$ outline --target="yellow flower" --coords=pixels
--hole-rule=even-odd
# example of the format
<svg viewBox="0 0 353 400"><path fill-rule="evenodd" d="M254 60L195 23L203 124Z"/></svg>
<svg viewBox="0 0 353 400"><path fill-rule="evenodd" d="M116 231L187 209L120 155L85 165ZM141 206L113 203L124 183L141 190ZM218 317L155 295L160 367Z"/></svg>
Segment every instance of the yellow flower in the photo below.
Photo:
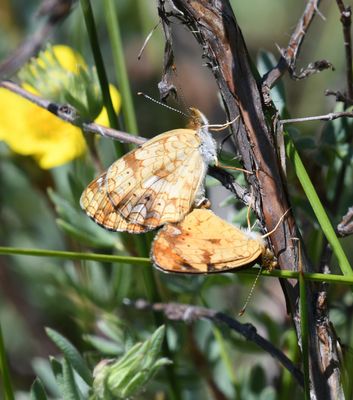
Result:
<svg viewBox="0 0 353 400"><path fill-rule="evenodd" d="M6 89L0 87L0 140L5 141L12 151L20 154L34 157L42 169L49 169L64 164L82 155L86 149L85 141L80 129L56 117L52 114ZM54 46L52 50L60 64L67 70L75 73L79 70L78 66L87 68L81 57L70 48L66 46ZM115 111L120 108L120 95L115 87L109 86ZM106 110L103 108L96 121L103 125L109 126ZM56 91L60 84L60 78L65 79L65 74L54 75L53 87ZM48 82L48 86L52 85L51 78ZM31 91L36 92L32 87Z"/></svg>

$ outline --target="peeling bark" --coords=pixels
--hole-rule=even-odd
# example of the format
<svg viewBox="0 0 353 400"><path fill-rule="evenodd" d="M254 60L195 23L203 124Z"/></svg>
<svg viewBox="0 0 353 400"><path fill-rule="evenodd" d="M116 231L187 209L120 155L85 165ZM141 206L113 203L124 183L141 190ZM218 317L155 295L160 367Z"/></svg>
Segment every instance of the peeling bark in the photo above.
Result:
<svg viewBox="0 0 353 400"><path fill-rule="evenodd" d="M277 111L271 102L264 102L261 92L261 80L251 62L246 47L245 42L228 0L172 0L173 10L164 14L182 21L191 30L204 51L203 55L207 60L217 82L229 120L232 120L240 114L240 128L238 120L232 127L234 142L241 157L245 169L253 171L253 174L246 177L255 197L255 210L260 220L268 231L272 230L280 218L290 207L285 178L282 173L275 140L277 134L281 134ZM318 285L308 285L310 336L311 399L344 399L340 381L340 373L337 362L336 342L327 317L327 310L321 308L321 314L317 305ZM292 213L288 213L280 227L271 234L269 243L278 259L279 266L283 269L297 270L298 260L298 243L291 239L300 237ZM300 344L300 319L298 299L299 294L297 282L285 281L282 285ZM301 263L303 272L312 272L311 266L303 253ZM164 1L160 1L160 9L164 10ZM303 243L300 249L305 249Z"/></svg>

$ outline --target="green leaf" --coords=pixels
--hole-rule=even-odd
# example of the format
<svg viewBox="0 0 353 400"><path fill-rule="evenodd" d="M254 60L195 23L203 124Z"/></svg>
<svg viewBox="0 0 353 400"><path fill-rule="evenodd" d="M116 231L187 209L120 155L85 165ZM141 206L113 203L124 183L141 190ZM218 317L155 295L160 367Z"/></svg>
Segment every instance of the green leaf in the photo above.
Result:
<svg viewBox="0 0 353 400"><path fill-rule="evenodd" d="M142 389L153 376L161 366L169 364L171 361L165 358L158 358L164 337L165 327L161 326L153 334L150 338L142 343L137 343L129 349L129 351L121 358L114 362L103 361L95 367L93 390L97 395L102 397L102 393L106 390L114 396L125 399L134 395Z"/></svg>
<svg viewBox="0 0 353 400"><path fill-rule="evenodd" d="M53 373L58 384L61 384L62 375L63 371L62 370L62 366L60 362L55 358L54 357L50 357L50 362Z"/></svg>
<svg viewBox="0 0 353 400"><path fill-rule="evenodd" d="M84 243L90 246L100 248L110 248L115 247L121 250L123 249L121 244L118 240L119 236L105 230L93 222L83 211L66 199L55 193L52 189L48 189L48 194L51 200L55 204L56 211L60 218L57 219L58 224L67 234Z"/></svg>
<svg viewBox="0 0 353 400"><path fill-rule="evenodd" d="M11 382L10 377L9 369L7 359L5 352L5 347L2 333L1 324L0 327L0 377L2 378L2 382L4 386L3 390L7 400L13 400L14 396Z"/></svg>
<svg viewBox="0 0 353 400"><path fill-rule="evenodd" d="M123 353L124 349L124 346L118 344L112 341L98 336L92 335L85 335L84 334L83 339L93 347L97 349L100 353L111 356L117 356Z"/></svg>
<svg viewBox="0 0 353 400"><path fill-rule="evenodd" d="M36 378L31 387L30 394L30 400L46 400L48 399L43 386L41 382L38 378Z"/></svg>
<svg viewBox="0 0 353 400"><path fill-rule="evenodd" d="M69 400L82 400L83 398L76 384L72 368L70 364L66 358L64 358L63 363L63 398Z"/></svg>
<svg viewBox="0 0 353 400"><path fill-rule="evenodd" d="M46 327L46 333L60 349L64 354L67 359L68 359L72 366L75 370L90 387L93 381L92 375L86 364L84 360L76 348L64 337L60 334L54 330Z"/></svg>
<svg viewBox="0 0 353 400"><path fill-rule="evenodd" d="M339 265L344 275L353 275L352 268L342 247L339 240L336 235L335 231L311 181L292 139L291 138L288 133L285 133L286 145L286 150L288 158L292 161L296 174L315 214L322 229L336 256L339 262Z"/></svg>

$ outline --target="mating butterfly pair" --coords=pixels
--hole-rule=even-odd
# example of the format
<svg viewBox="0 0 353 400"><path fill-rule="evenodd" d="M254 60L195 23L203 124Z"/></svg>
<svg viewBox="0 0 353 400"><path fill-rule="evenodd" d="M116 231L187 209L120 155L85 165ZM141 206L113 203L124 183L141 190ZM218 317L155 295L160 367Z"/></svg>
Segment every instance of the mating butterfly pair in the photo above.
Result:
<svg viewBox="0 0 353 400"><path fill-rule="evenodd" d="M107 171L90 183L81 196L80 204L86 213L98 224L109 230L139 233L150 231L164 225L155 237L152 248L152 260L157 267L168 272L195 273L223 272L232 269L247 266L261 256L264 263L268 266L274 265L272 253L267 249L261 236L243 231L227 223L208 210L195 208L204 203L204 180L209 164L218 163L217 157L216 144L208 129L208 121L198 109L191 109L192 116L189 128L173 130L160 134L124 156L111 165Z"/></svg>

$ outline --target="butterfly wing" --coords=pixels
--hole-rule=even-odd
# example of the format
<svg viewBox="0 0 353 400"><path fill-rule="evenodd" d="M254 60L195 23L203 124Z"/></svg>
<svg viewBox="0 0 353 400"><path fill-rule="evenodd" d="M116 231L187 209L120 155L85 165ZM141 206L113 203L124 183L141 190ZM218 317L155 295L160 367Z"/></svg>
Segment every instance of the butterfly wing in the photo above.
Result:
<svg viewBox="0 0 353 400"><path fill-rule="evenodd" d="M216 216L212 211L203 209L194 209L183 221L177 224L167 224L156 236L153 243L151 256L154 263L157 267L166 272L187 273L204 273L225 272L229 270L244 267L256 260L263 252L264 246L260 241L250 238L242 231Z"/></svg>
<svg viewBox="0 0 353 400"><path fill-rule="evenodd" d="M200 139L195 130L187 129L177 129L160 135L142 145L118 160L108 169L106 176L106 191L115 209L123 218L131 223L141 225L147 230L153 229L167 222L176 222L181 220L189 211L202 188L202 183L206 173L207 167L200 154Z"/></svg>
<svg viewBox="0 0 353 400"><path fill-rule="evenodd" d="M91 218L99 225L109 230L120 231L127 231L131 233L140 233L144 231L144 229L141 225L129 223L116 211L107 194L105 188L106 172L105 172L89 184L83 193L80 200L80 204L90 218Z"/></svg>

